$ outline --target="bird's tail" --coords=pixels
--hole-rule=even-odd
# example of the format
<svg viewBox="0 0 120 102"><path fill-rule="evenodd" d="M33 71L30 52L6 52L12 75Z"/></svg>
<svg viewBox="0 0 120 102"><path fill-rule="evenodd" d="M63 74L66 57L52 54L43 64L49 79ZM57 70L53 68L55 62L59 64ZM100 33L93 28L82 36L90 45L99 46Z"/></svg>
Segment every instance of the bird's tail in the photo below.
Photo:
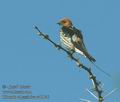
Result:
<svg viewBox="0 0 120 102"><path fill-rule="evenodd" d="M105 71L103 69L93 62L92 63L93 65L102 72L109 77L111 77L111 75Z"/></svg>
<svg viewBox="0 0 120 102"><path fill-rule="evenodd" d="M95 58L92 57L88 52L83 50L82 52L80 49L75 48L75 51L80 54L87 58L92 62L95 62L96 61Z"/></svg>
<svg viewBox="0 0 120 102"><path fill-rule="evenodd" d="M87 52L85 52L85 54L87 57L91 62L94 66L102 72L109 77L111 77L111 75L105 71L100 67L96 64L95 63L93 63L97 61Z"/></svg>
<svg viewBox="0 0 120 102"><path fill-rule="evenodd" d="M96 62L96 59L91 56L87 51L82 51L76 48L75 47L75 51L78 53L79 53L87 58L88 58L89 61L99 70L109 77L111 77L111 75L105 71L100 67L93 62Z"/></svg>
<svg viewBox="0 0 120 102"><path fill-rule="evenodd" d="M83 52L88 59L92 62L96 62L96 59L90 55L87 51L83 51Z"/></svg>
<svg viewBox="0 0 120 102"><path fill-rule="evenodd" d="M93 65L99 70L109 77L111 77L111 75L105 71L100 67L96 64L95 63L93 63L97 61L88 53L86 53L87 58L88 58Z"/></svg>

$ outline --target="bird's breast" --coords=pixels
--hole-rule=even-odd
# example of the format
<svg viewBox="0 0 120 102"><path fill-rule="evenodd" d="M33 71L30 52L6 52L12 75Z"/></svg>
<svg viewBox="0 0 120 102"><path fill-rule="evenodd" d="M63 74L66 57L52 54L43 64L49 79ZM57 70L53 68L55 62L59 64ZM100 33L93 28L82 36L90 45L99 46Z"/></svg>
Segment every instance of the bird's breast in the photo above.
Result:
<svg viewBox="0 0 120 102"><path fill-rule="evenodd" d="M73 49L73 45L74 46L72 42L71 41L71 37L67 36L66 35L64 32L60 32L60 40L61 44L67 48L68 49Z"/></svg>

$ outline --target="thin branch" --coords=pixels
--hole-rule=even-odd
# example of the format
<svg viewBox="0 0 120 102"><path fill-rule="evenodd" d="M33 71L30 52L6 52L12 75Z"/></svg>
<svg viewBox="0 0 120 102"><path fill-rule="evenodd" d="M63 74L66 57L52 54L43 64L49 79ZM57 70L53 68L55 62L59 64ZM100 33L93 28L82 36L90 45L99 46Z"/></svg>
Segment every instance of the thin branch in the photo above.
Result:
<svg viewBox="0 0 120 102"><path fill-rule="evenodd" d="M80 98L81 101L86 102L91 102L91 101L86 99Z"/></svg>
<svg viewBox="0 0 120 102"><path fill-rule="evenodd" d="M100 83L98 83L98 82L95 75L92 73L91 69L85 66L81 63L80 62L78 59L73 56L71 56L73 55L61 46L57 44L53 41L50 39L48 35L44 34L39 30L37 26L34 26L34 30L35 29L39 32L37 34L41 37L47 40L51 43L57 48L62 50L68 54L70 58L76 62L79 68L81 68L85 70L85 72L86 70L89 75L89 77L93 84L94 90L97 94L98 98L98 102L103 102L103 100L104 100L102 95L102 91L100 87Z"/></svg>
<svg viewBox="0 0 120 102"><path fill-rule="evenodd" d="M118 88L116 88L111 91L106 95L103 97L105 98L109 96L115 92L116 91L120 89Z"/></svg>
<svg viewBox="0 0 120 102"><path fill-rule="evenodd" d="M86 91L90 93L92 96L98 100L98 97L91 92L90 90L86 89Z"/></svg>

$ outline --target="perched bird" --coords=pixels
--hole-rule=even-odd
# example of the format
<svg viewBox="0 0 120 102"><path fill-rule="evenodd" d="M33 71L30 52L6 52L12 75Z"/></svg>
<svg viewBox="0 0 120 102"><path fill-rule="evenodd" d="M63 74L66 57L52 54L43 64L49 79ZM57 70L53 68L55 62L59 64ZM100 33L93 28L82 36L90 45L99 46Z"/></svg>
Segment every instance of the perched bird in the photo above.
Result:
<svg viewBox="0 0 120 102"><path fill-rule="evenodd" d="M90 60L91 62L95 62L96 61L95 58L92 57L88 52L86 48L83 40L83 36L81 32L81 31L74 27L72 22L71 20L67 18L65 18L61 19L58 23L61 27L60 34L60 40L61 46L65 47L67 51L68 51L72 54L75 52L79 53Z"/></svg>

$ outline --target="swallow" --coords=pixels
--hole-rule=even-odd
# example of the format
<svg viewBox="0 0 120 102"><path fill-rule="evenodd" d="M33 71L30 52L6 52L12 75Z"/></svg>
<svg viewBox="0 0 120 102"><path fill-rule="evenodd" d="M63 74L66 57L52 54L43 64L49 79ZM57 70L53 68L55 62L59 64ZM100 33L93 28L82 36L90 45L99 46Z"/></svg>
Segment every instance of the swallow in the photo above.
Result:
<svg viewBox="0 0 120 102"><path fill-rule="evenodd" d="M94 62L97 60L89 54L85 45L84 42L83 36L81 31L75 27L73 25L72 21L68 18L63 18L61 19L60 19L58 23L61 29L60 30L60 44L68 50L66 51L68 51L72 54L76 52L82 55L89 60L89 61Z"/></svg>

